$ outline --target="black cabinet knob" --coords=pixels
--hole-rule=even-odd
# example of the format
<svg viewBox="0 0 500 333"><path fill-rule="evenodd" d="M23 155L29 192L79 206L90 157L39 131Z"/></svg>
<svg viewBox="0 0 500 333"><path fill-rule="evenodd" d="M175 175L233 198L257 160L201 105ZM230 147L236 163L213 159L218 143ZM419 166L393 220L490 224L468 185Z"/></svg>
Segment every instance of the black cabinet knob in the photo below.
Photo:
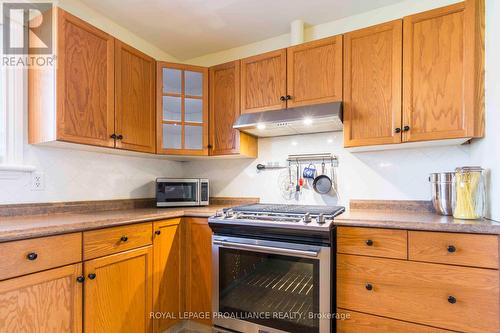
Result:
<svg viewBox="0 0 500 333"><path fill-rule="evenodd" d="M403 131L405 131L405 132L410 130L410 126L407 125L403 127Z"/></svg>
<svg viewBox="0 0 500 333"><path fill-rule="evenodd" d="M210 144L208 145L207 146L208 149L212 149L213 147L214 146Z"/></svg>
<svg viewBox="0 0 500 333"><path fill-rule="evenodd" d="M454 245L450 245L447 247L447 251L450 253L452 253L456 252L456 247Z"/></svg>
<svg viewBox="0 0 500 333"><path fill-rule="evenodd" d="M117 138L116 134L114 133L110 135L110 138L115 139Z"/></svg>
<svg viewBox="0 0 500 333"><path fill-rule="evenodd" d="M292 96L290 95L286 95L286 100L291 100L292 98Z"/></svg>
<svg viewBox="0 0 500 333"><path fill-rule="evenodd" d="M368 282L365 286L366 290L370 291L373 290L373 285L369 283Z"/></svg>
<svg viewBox="0 0 500 333"><path fill-rule="evenodd" d="M126 236L122 236L120 239L120 241L125 242L129 241L128 240L128 237Z"/></svg>
<svg viewBox="0 0 500 333"><path fill-rule="evenodd" d="M90 273L89 275L88 273L88 278L92 280L96 278L96 274L94 273Z"/></svg>
<svg viewBox="0 0 500 333"><path fill-rule="evenodd" d="M83 276L78 276L76 280L78 281L76 282L83 283L85 279L85 277Z"/></svg>
<svg viewBox="0 0 500 333"><path fill-rule="evenodd" d="M28 260L32 261L36 260L38 256L37 253L33 252L29 253L28 253L26 257L27 257Z"/></svg>
<svg viewBox="0 0 500 333"><path fill-rule="evenodd" d="M395 133L400 133L401 132L401 128L395 128Z"/></svg>
<svg viewBox="0 0 500 333"><path fill-rule="evenodd" d="M286 99L286 97L284 96L280 96L280 100L283 101L287 100Z"/></svg>
<svg viewBox="0 0 500 333"><path fill-rule="evenodd" d="M161 231L160 230L156 230L155 233L156 235L160 235L161 233Z"/></svg>
<svg viewBox="0 0 500 333"><path fill-rule="evenodd" d="M374 244L373 240L369 239L365 241L366 245L369 246L373 246L373 242Z"/></svg>
<svg viewBox="0 0 500 333"><path fill-rule="evenodd" d="M451 304L455 304L457 301L457 299L453 296L449 296L448 298L448 302Z"/></svg>
<svg viewBox="0 0 500 333"><path fill-rule="evenodd" d="M123 135L120 134L116 136L117 141L118 140L122 140L123 139Z"/></svg>

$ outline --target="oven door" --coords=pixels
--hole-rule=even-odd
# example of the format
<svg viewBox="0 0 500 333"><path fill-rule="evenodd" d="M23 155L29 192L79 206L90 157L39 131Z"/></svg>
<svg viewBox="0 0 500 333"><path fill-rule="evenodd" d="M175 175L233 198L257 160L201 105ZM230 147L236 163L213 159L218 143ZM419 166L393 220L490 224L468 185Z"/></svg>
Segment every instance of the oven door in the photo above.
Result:
<svg viewBox="0 0 500 333"><path fill-rule="evenodd" d="M158 207L181 206L198 206L200 203L200 183L199 179L157 179L156 186L156 199Z"/></svg>
<svg viewBox="0 0 500 333"><path fill-rule="evenodd" d="M245 333L279 333L283 332L300 333L330 333L331 326L330 313L330 248L328 247L214 235L212 244L213 264L213 293L214 325Z"/></svg>

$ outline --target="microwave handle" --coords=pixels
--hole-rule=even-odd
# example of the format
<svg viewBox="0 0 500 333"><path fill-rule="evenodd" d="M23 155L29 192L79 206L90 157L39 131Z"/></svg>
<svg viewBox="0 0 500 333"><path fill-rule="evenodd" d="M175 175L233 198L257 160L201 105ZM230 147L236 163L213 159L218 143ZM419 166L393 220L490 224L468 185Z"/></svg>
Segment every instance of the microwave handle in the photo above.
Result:
<svg viewBox="0 0 500 333"><path fill-rule="evenodd" d="M293 249L289 249L277 247L264 246L260 245L246 244L215 240L212 243L221 247L233 249L250 250L255 250L260 252L264 252L272 254L279 254L283 255L296 256L296 255L308 257L317 258L320 252L316 251L310 251Z"/></svg>

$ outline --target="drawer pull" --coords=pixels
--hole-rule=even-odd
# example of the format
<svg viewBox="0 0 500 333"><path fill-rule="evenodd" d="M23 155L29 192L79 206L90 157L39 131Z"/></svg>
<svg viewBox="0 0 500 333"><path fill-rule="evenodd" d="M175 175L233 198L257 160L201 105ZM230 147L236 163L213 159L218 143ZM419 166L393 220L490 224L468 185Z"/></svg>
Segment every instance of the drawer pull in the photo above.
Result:
<svg viewBox="0 0 500 333"><path fill-rule="evenodd" d="M90 273L89 275L88 273L88 278L92 280L96 278L96 274L94 273Z"/></svg>
<svg viewBox="0 0 500 333"><path fill-rule="evenodd" d="M128 240L128 237L126 236L122 236L120 239L120 241L125 242L129 241Z"/></svg>
<svg viewBox="0 0 500 333"><path fill-rule="evenodd" d="M450 245L447 247L447 251L450 253L452 253L456 252L456 247L454 245Z"/></svg>
<svg viewBox="0 0 500 333"><path fill-rule="evenodd" d="M369 246L373 246L373 242L374 244L373 240L369 239L365 241L366 245Z"/></svg>
<svg viewBox="0 0 500 333"><path fill-rule="evenodd" d="M451 304L455 304L457 301L455 297L453 296L449 296L448 298L448 302Z"/></svg>
<svg viewBox="0 0 500 333"><path fill-rule="evenodd" d="M37 253L33 252L32 252L28 254L27 255L27 259L31 261L32 261L36 260L38 256Z"/></svg>
<svg viewBox="0 0 500 333"><path fill-rule="evenodd" d="M370 291L373 290L373 285L369 283L368 282L365 286L366 290Z"/></svg>
<svg viewBox="0 0 500 333"><path fill-rule="evenodd" d="M160 235L161 233L161 231L160 230L156 230L155 233L156 235Z"/></svg>
<svg viewBox="0 0 500 333"><path fill-rule="evenodd" d="M76 280L78 281L76 282L83 283L85 279L85 277L83 276L78 276Z"/></svg>

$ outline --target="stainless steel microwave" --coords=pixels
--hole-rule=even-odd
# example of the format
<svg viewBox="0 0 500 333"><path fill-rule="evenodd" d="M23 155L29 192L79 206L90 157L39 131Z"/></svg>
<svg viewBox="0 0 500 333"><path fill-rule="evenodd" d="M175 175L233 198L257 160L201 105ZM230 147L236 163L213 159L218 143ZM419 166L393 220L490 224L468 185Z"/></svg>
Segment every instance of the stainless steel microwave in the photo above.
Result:
<svg viewBox="0 0 500 333"><path fill-rule="evenodd" d="M208 179L192 178L156 178L156 197L157 207L167 207L190 206L204 206L209 204L209 183Z"/></svg>

